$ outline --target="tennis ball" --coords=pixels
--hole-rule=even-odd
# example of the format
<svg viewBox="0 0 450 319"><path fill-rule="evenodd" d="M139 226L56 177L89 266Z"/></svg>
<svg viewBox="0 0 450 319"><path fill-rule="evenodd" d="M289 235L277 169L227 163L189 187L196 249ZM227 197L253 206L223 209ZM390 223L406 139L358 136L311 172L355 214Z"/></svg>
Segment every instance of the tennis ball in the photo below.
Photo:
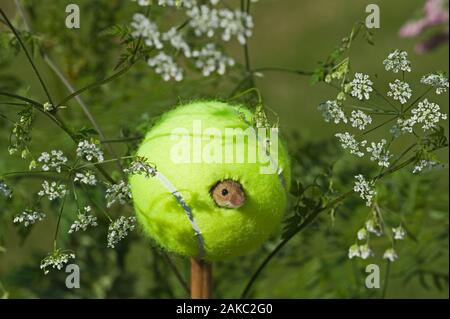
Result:
<svg viewBox="0 0 450 319"><path fill-rule="evenodd" d="M136 155L145 157L156 166L157 170L175 187L191 210L204 242L204 259L210 261L227 259L242 255L258 247L275 231L279 229L287 199L286 187L290 182L290 171L288 155L282 144L278 141L278 167L281 171L280 177L275 170L271 173L261 171L270 164L254 156L259 151L265 151L260 139L243 134L230 136L231 132L250 132L244 130L251 129L252 113L245 107L231 105L216 101L202 101L180 106L164 114L147 134ZM182 206L174 195L158 178L134 175L129 178L137 219L145 233L161 246L169 251L192 257L198 256L200 249L192 226Z"/></svg>

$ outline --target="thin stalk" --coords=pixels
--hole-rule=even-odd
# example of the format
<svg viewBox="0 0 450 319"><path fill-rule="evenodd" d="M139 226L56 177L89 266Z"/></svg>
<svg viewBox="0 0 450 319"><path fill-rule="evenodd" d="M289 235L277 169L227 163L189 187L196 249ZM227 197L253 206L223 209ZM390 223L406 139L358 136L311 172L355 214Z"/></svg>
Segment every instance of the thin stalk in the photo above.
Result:
<svg viewBox="0 0 450 319"><path fill-rule="evenodd" d="M0 7L0 14L2 15L8 26L13 33L17 39L26 56L34 71L50 103L53 105L53 101L50 94L48 89L43 80L31 56L23 42L17 31L8 18L4 12Z"/></svg>
<svg viewBox="0 0 450 319"><path fill-rule="evenodd" d="M388 260L387 259L386 270L385 277L383 285L382 295L382 299L385 299L386 297L389 280L391 264L392 263Z"/></svg>
<svg viewBox="0 0 450 319"><path fill-rule="evenodd" d="M189 296L190 294L190 289L187 283L181 274L173 261L168 254L164 251L162 251L161 254L173 272L175 276L184 289Z"/></svg>
<svg viewBox="0 0 450 319"><path fill-rule="evenodd" d="M114 80L118 78L129 70L137 61L132 61L124 67L119 71L106 78L88 85L72 93L66 97L57 104L57 107L59 107L84 92L103 85Z"/></svg>
<svg viewBox="0 0 450 319"><path fill-rule="evenodd" d="M63 198L63 201L61 205L60 211L58 217L56 228L54 236L53 244L54 252L57 248L57 239L59 231L60 224L62 216L64 209L66 199L67 195L67 193L66 193Z"/></svg>

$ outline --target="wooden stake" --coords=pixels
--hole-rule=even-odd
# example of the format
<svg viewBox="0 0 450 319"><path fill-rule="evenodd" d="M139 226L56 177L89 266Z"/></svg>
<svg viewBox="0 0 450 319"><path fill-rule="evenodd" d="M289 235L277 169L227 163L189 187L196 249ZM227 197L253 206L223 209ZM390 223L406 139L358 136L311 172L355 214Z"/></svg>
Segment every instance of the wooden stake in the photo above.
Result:
<svg viewBox="0 0 450 319"><path fill-rule="evenodd" d="M205 261L194 258L191 258L191 299L208 299L212 298L212 264Z"/></svg>

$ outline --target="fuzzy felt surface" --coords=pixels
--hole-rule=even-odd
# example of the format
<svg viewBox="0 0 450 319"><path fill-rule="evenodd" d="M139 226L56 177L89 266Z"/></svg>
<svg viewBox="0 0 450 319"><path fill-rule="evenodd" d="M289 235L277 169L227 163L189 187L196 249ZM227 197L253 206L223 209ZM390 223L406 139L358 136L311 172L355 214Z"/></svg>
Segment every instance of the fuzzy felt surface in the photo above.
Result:
<svg viewBox="0 0 450 319"><path fill-rule="evenodd" d="M202 150L209 154L205 145L210 145L213 138L210 134L223 133L221 140L214 137L215 144L224 146L231 142L224 137L225 128L240 128L244 130L248 128L246 121L251 121L251 112L246 108L215 101L203 101L180 106L164 114L146 136L136 155L147 157L155 165L158 171L165 175L183 196L193 212L195 220L200 229L205 242L206 260L221 260L242 255L260 246L274 231L278 230L286 205L287 196L286 191L276 173L272 174L261 174L260 167L269 164L249 163L247 159L242 163L225 163L225 146L221 162L216 157L217 163L193 162L194 144L194 136L201 137ZM167 250L186 256L198 256L198 245L194 232L184 211L175 198L156 178L147 178L141 175L134 175L129 179L137 218L145 233ZM237 209L219 208L209 192L218 181L232 179L242 184L246 199L245 204ZM286 185L290 183L289 159L285 149L279 141L278 159ZM244 146L247 155L258 150L258 143L250 139L236 139L232 147ZM182 148L191 150L191 161L187 163L174 163L173 156ZM202 129L199 134L193 127L194 120L201 124Z"/></svg>

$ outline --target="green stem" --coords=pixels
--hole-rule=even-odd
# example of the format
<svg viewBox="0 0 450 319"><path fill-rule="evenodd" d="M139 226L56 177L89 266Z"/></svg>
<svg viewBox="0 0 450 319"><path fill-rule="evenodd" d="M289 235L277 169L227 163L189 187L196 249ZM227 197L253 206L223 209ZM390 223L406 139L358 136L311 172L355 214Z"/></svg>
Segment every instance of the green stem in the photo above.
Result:
<svg viewBox="0 0 450 319"><path fill-rule="evenodd" d="M11 30L17 39L24 52L36 75L50 103L53 105L53 102L50 94L38 70L31 57L31 56L23 42L20 36L2 9L0 7L0 14L2 15L8 26Z"/></svg>
<svg viewBox="0 0 450 319"><path fill-rule="evenodd" d="M383 285L382 295L382 299L386 299L387 291L389 280L390 270L391 266L391 262L388 260L387 259L386 270L385 277Z"/></svg>
<svg viewBox="0 0 450 319"><path fill-rule="evenodd" d="M124 67L119 71L115 73L110 76L99 81L95 82L80 89L70 94L57 104L57 108L63 105L69 101L73 98L88 90L101 86L118 78L127 72L137 61L132 61Z"/></svg>
<svg viewBox="0 0 450 319"><path fill-rule="evenodd" d="M63 198L63 200L58 217L55 233L53 243L53 248L55 252L57 248L57 239L59 231L60 225L61 220L64 209L66 199L67 195L67 191Z"/></svg>

